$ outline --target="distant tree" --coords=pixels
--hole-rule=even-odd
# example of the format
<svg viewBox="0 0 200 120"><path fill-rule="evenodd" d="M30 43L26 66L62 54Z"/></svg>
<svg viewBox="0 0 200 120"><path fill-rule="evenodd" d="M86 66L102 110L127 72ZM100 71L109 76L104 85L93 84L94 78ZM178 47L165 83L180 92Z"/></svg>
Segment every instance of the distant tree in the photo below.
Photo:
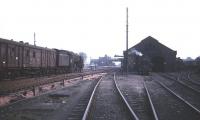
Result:
<svg viewBox="0 0 200 120"><path fill-rule="evenodd" d="M195 60L197 67L197 72L200 73L200 56L195 59Z"/></svg>
<svg viewBox="0 0 200 120"><path fill-rule="evenodd" d="M195 61L200 62L200 56L196 58Z"/></svg>
<svg viewBox="0 0 200 120"><path fill-rule="evenodd" d="M194 60L190 57L188 57L184 60L187 61L192 61Z"/></svg>
<svg viewBox="0 0 200 120"><path fill-rule="evenodd" d="M86 53L82 52L79 53L79 55L83 58L84 64L86 61L87 57Z"/></svg>
<svg viewBox="0 0 200 120"><path fill-rule="evenodd" d="M176 70L179 71L184 70L185 66L184 62L183 61L179 56L177 59L176 57Z"/></svg>
<svg viewBox="0 0 200 120"><path fill-rule="evenodd" d="M196 63L199 67L200 69L200 56L196 58L195 61Z"/></svg>

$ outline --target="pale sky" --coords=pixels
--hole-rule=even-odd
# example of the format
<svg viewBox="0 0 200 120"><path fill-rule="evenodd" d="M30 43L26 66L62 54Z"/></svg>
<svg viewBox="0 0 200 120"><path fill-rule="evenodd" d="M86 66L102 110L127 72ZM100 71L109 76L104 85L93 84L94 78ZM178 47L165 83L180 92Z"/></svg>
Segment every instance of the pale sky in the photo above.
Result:
<svg viewBox="0 0 200 120"><path fill-rule="evenodd" d="M12 39L16 41L24 41L33 44L33 33L36 32L36 44L43 47L63 49L70 50L76 52L85 52L89 58L97 58L106 54L113 57L115 54L122 55L123 50L125 50L126 32L126 7L129 7L129 48L148 36L152 36L167 46L177 51L177 57L185 58L189 56L195 58L200 55L200 46L199 42L200 38L200 0L0 0L0 16L1 14L0 23L0 38L8 39Z"/></svg>

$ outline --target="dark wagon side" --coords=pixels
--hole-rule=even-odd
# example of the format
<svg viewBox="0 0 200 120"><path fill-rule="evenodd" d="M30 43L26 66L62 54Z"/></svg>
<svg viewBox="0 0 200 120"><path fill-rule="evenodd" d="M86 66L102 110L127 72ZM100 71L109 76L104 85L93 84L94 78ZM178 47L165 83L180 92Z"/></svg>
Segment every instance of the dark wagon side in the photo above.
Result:
<svg viewBox="0 0 200 120"><path fill-rule="evenodd" d="M55 49L56 51L56 57L57 55L56 59L57 63L56 62L57 68L58 73L66 73L77 72L81 72L83 67L83 60L81 56L77 54L70 51L65 50L61 50Z"/></svg>
<svg viewBox="0 0 200 120"><path fill-rule="evenodd" d="M70 51L65 50L51 49L32 45L22 42L18 42L11 40L1 39L0 37L0 80L3 79L12 79L20 77L31 77L43 75L58 74L75 72L79 72L82 70L83 64L82 58L77 54L74 53Z"/></svg>
<svg viewBox="0 0 200 120"><path fill-rule="evenodd" d="M56 73L67 73L72 72L71 68L72 62L71 53L70 52L65 50L61 50L55 49L56 51Z"/></svg>
<svg viewBox="0 0 200 120"><path fill-rule="evenodd" d="M28 43L18 42L10 40L2 39L0 37L0 79L14 78L16 77L27 76L31 76L41 74L48 74L53 72L54 70L55 72L56 60L56 51L51 49L30 45Z"/></svg>

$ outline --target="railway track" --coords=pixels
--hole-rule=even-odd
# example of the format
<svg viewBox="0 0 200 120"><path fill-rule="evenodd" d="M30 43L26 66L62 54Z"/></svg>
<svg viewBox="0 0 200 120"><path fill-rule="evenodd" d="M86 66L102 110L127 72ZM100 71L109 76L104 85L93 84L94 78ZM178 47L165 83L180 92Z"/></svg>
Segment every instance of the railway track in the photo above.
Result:
<svg viewBox="0 0 200 120"><path fill-rule="evenodd" d="M87 91L87 94L82 98L81 99L80 101L79 99L79 103L73 108L72 112L67 118L67 120L81 120L85 113L85 111L89 110L88 109L88 105L90 105L92 99L92 95L93 96L95 92L97 87L102 79L102 76L98 81L91 86L90 86L89 90L90 89L88 93Z"/></svg>
<svg viewBox="0 0 200 120"><path fill-rule="evenodd" d="M171 74L167 74L169 78L169 75L172 79L176 79L184 82L187 82L187 84L191 84L195 86L199 86L197 88L197 90L200 86L200 85L199 81L198 83L196 79L195 81L192 77L191 79L191 74L193 73L190 72L182 72L177 75ZM197 87L193 87L195 88Z"/></svg>
<svg viewBox="0 0 200 120"><path fill-rule="evenodd" d="M35 114L34 118L45 118L51 120L57 119L74 120L112 120L159 120L190 120L200 120L200 112L198 106L199 98L192 98L191 100L186 97L184 92L187 91L187 95L196 93L189 88L188 88L174 81L165 79L161 76L157 76L145 77L135 75L127 77L121 76L115 76L112 72L94 81L85 82L81 80L76 86L71 86L71 90L69 89L59 91L46 95L41 96L42 98L35 99L28 101L21 102L12 106L8 107L1 111L0 118L7 118L2 114L6 113L8 117L12 116L12 120L16 116L20 118L24 117L28 119L33 117L32 114ZM41 110L44 112L37 116L38 112L35 110ZM48 112L49 116L45 116ZM26 112L23 115L22 111ZM182 91L184 93L178 93ZM186 90L183 91L184 87ZM123 81L127 79L127 81Z"/></svg>
<svg viewBox="0 0 200 120"><path fill-rule="evenodd" d="M179 95L174 92L168 87L162 83L158 81L152 81L146 83L148 88L150 88L149 91L152 96L152 101L154 101L154 105L157 111L159 111L158 114L158 118L162 120L190 120L188 119L195 120L199 120L200 118L200 114L199 110L192 105L184 99Z"/></svg>
<svg viewBox="0 0 200 120"><path fill-rule="evenodd" d="M191 77L191 75L193 73L188 73L187 78L188 81L192 82L192 83L197 85L200 86L200 82L196 82L198 81Z"/></svg>
<svg viewBox="0 0 200 120"><path fill-rule="evenodd" d="M200 77L197 73L193 73L191 71L188 75L188 79L193 81L198 84L200 84Z"/></svg>
<svg viewBox="0 0 200 120"><path fill-rule="evenodd" d="M176 77L168 75L169 74L163 74L162 76L168 79L178 83L179 84L180 84L194 91L195 92L196 92L200 94L200 90L199 85L198 85L184 77L182 74L180 74Z"/></svg>
<svg viewBox="0 0 200 120"><path fill-rule="evenodd" d="M195 90L200 93L200 83L199 83L195 81L190 78L190 73L186 73L188 74L180 74L177 79L178 81L182 81L183 82L187 85L194 89Z"/></svg>
<svg viewBox="0 0 200 120"><path fill-rule="evenodd" d="M60 89L34 97L17 102L15 104L11 104L4 106L0 108L0 119L3 120L28 120L32 119L39 120L43 119L48 120L65 120L72 113L80 108L81 104L84 100L87 100L86 96L88 96L90 90L92 90L94 86L99 79L99 76L98 78L94 78L89 80L87 79L83 80L81 79L76 81L71 84L71 83Z"/></svg>
<svg viewBox="0 0 200 120"><path fill-rule="evenodd" d="M187 85L188 84L181 82L183 81L172 79L168 78L170 77L163 76L159 78L158 78L160 83L161 83L166 86L172 91L181 97L186 101L196 108L196 109L200 110L200 105L199 100L200 102L200 96L198 95L200 95L199 91L198 91L192 87Z"/></svg>
<svg viewBox="0 0 200 120"><path fill-rule="evenodd" d="M94 79L99 78L97 77L102 76L102 74L92 74L94 75L89 75L82 77L83 78L77 77L72 79L68 79L61 81L51 83L38 86L34 86L29 88L23 89L16 92L10 93L6 93L6 95L0 95L0 108L3 107L5 107L9 105L15 104L21 101L35 97L42 95L47 94L51 92L59 90L66 87L67 86L74 84L79 81ZM38 82L37 80L36 82Z"/></svg>
<svg viewBox="0 0 200 120"><path fill-rule="evenodd" d="M81 100L80 105L77 106L77 110L74 111L73 114L68 117L67 120L81 120L79 119L86 120L103 120L107 119L124 120L139 120L124 97L123 96L115 82L114 79L113 75L108 75L99 80L98 82L91 93L90 98L88 97L89 95L82 101ZM83 110L84 108L85 106L85 111L80 111L80 109ZM88 103L87 105L85 104ZM81 117L82 115L82 119Z"/></svg>
<svg viewBox="0 0 200 120"><path fill-rule="evenodd" d="M158 120L158 117L152 101L147 87L146 86L145 82L138 81L138 83L136 84L134 85L136 86L138 85L137 84L141 84L137 86L143 86L141 88L133 87L131 86L135 83L131 83L127 85L120 86L120 88L124 96L127 100L131 107L135 113L138 119L145 120ZM133 92L135 91L140 91L138 92ZM136 89L136 90L133 89L137 88Z"/></svg>

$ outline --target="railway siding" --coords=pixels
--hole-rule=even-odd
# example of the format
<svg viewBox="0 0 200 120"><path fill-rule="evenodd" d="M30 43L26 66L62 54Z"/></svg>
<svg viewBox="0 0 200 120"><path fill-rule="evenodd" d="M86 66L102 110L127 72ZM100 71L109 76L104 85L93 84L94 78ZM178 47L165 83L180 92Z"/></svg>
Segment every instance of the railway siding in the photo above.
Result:
<svg viewBox="0 0 200 120"><path fill-rule="evenodd" d="M160 112L156 113L158 114L159 119L164 120L188 120L190 119L195 120L199 120L200 118L200 114L186 104L177 97L175 96L160 85L154 81L147 81L146 84L149 89L149 92L151 95L152 100L154 104L156 110Z"/></svg>
<svg viewBox="0 0 200 120"><path fill-rule="evenodd" d="M155 79L159 80L162 83L168 87L174 92L181 97L187 101L192 105L198 109L199 111L200 109L200 96L199 96L200 94L192 89L176 81L177 80L169 79L159 76L155 76L157 77Z"/></svg>
<svg viewBox="0 0 200 120"><path fill-rule="evenodd" d="M179 75L177 79L179 81L181 81L192 88L193 89L200 93L200 83L199 83L190 77L190 73L185 73L187 74L183 73Z"/></svg>
<svg viewBox="0 0 200 120"><path fill-rule="evenodd" d="M76 82L76 83L66 87L40 96L25 100L17 102L18 103L14 104L0 108L0 120L15 120L30 119L45 120L43 119L50 120L54 120L58 119L61 120L65 120L73 111L79 103L84 97L89 90L93 85L94 84L96 84L96 80L80 80Z"/></svg>
<svg viewBox="0 0 200 120"><path fill-rule="evenodd" d="M98 76L92 75L85 80L80 77L66 85L62 88L53 90L53 91L45 93L39 96L23 100L0 108L0 119L16 120L29 119L43 120L44 119L53 120L57 119L62 120L88 120L92 119L99 120L111 119L120 120L124 119L125 120L169 120L173 119L178 120L200 120L200 110L199 112L200 105L199 101L200 101L199 93L190 88L192 85L190 87L186 87L187 82L184 81L188 79L176 79L177 75L176 73L173 75L169 74L165 74L167 77L160 76L159 74L152 74L151 76L129 75L122 75L120 74L114 75L113 72L110 72L105 74L101 74ZM62 86L62 84L54 84L53 87L58 88ZM103 76L100 81L99 79L93 80L88 79L94 79L99 77ZM50 86L44 86L46 90ZM182 83L176 81L178 80Z"/></svg>
<svg viewBox="0 0 200 120"><path fill-rule="evenodd" d="M113 75L108 75L104 77L101 82L97 88L96 92L94 96L93 101L91 105L90 111L88 115L87 119L102 120L126 120L133 119L132 116L127 108L118 92L113 79Z"/></svg>
<svg viewBox="0 0 200 120"><path fill-rule="evenodd" d="M151 105L144 85L143 84L144 81L142 76L130 75L128 77L124 76L116 76L117 80L116 80L122 93L125 97L133 110L135 112L139 119L146 120L155 120L159 119L157 117L156 111L155 114L152 110L155 108L151 108L153 107L153 104Z"/></svg>

